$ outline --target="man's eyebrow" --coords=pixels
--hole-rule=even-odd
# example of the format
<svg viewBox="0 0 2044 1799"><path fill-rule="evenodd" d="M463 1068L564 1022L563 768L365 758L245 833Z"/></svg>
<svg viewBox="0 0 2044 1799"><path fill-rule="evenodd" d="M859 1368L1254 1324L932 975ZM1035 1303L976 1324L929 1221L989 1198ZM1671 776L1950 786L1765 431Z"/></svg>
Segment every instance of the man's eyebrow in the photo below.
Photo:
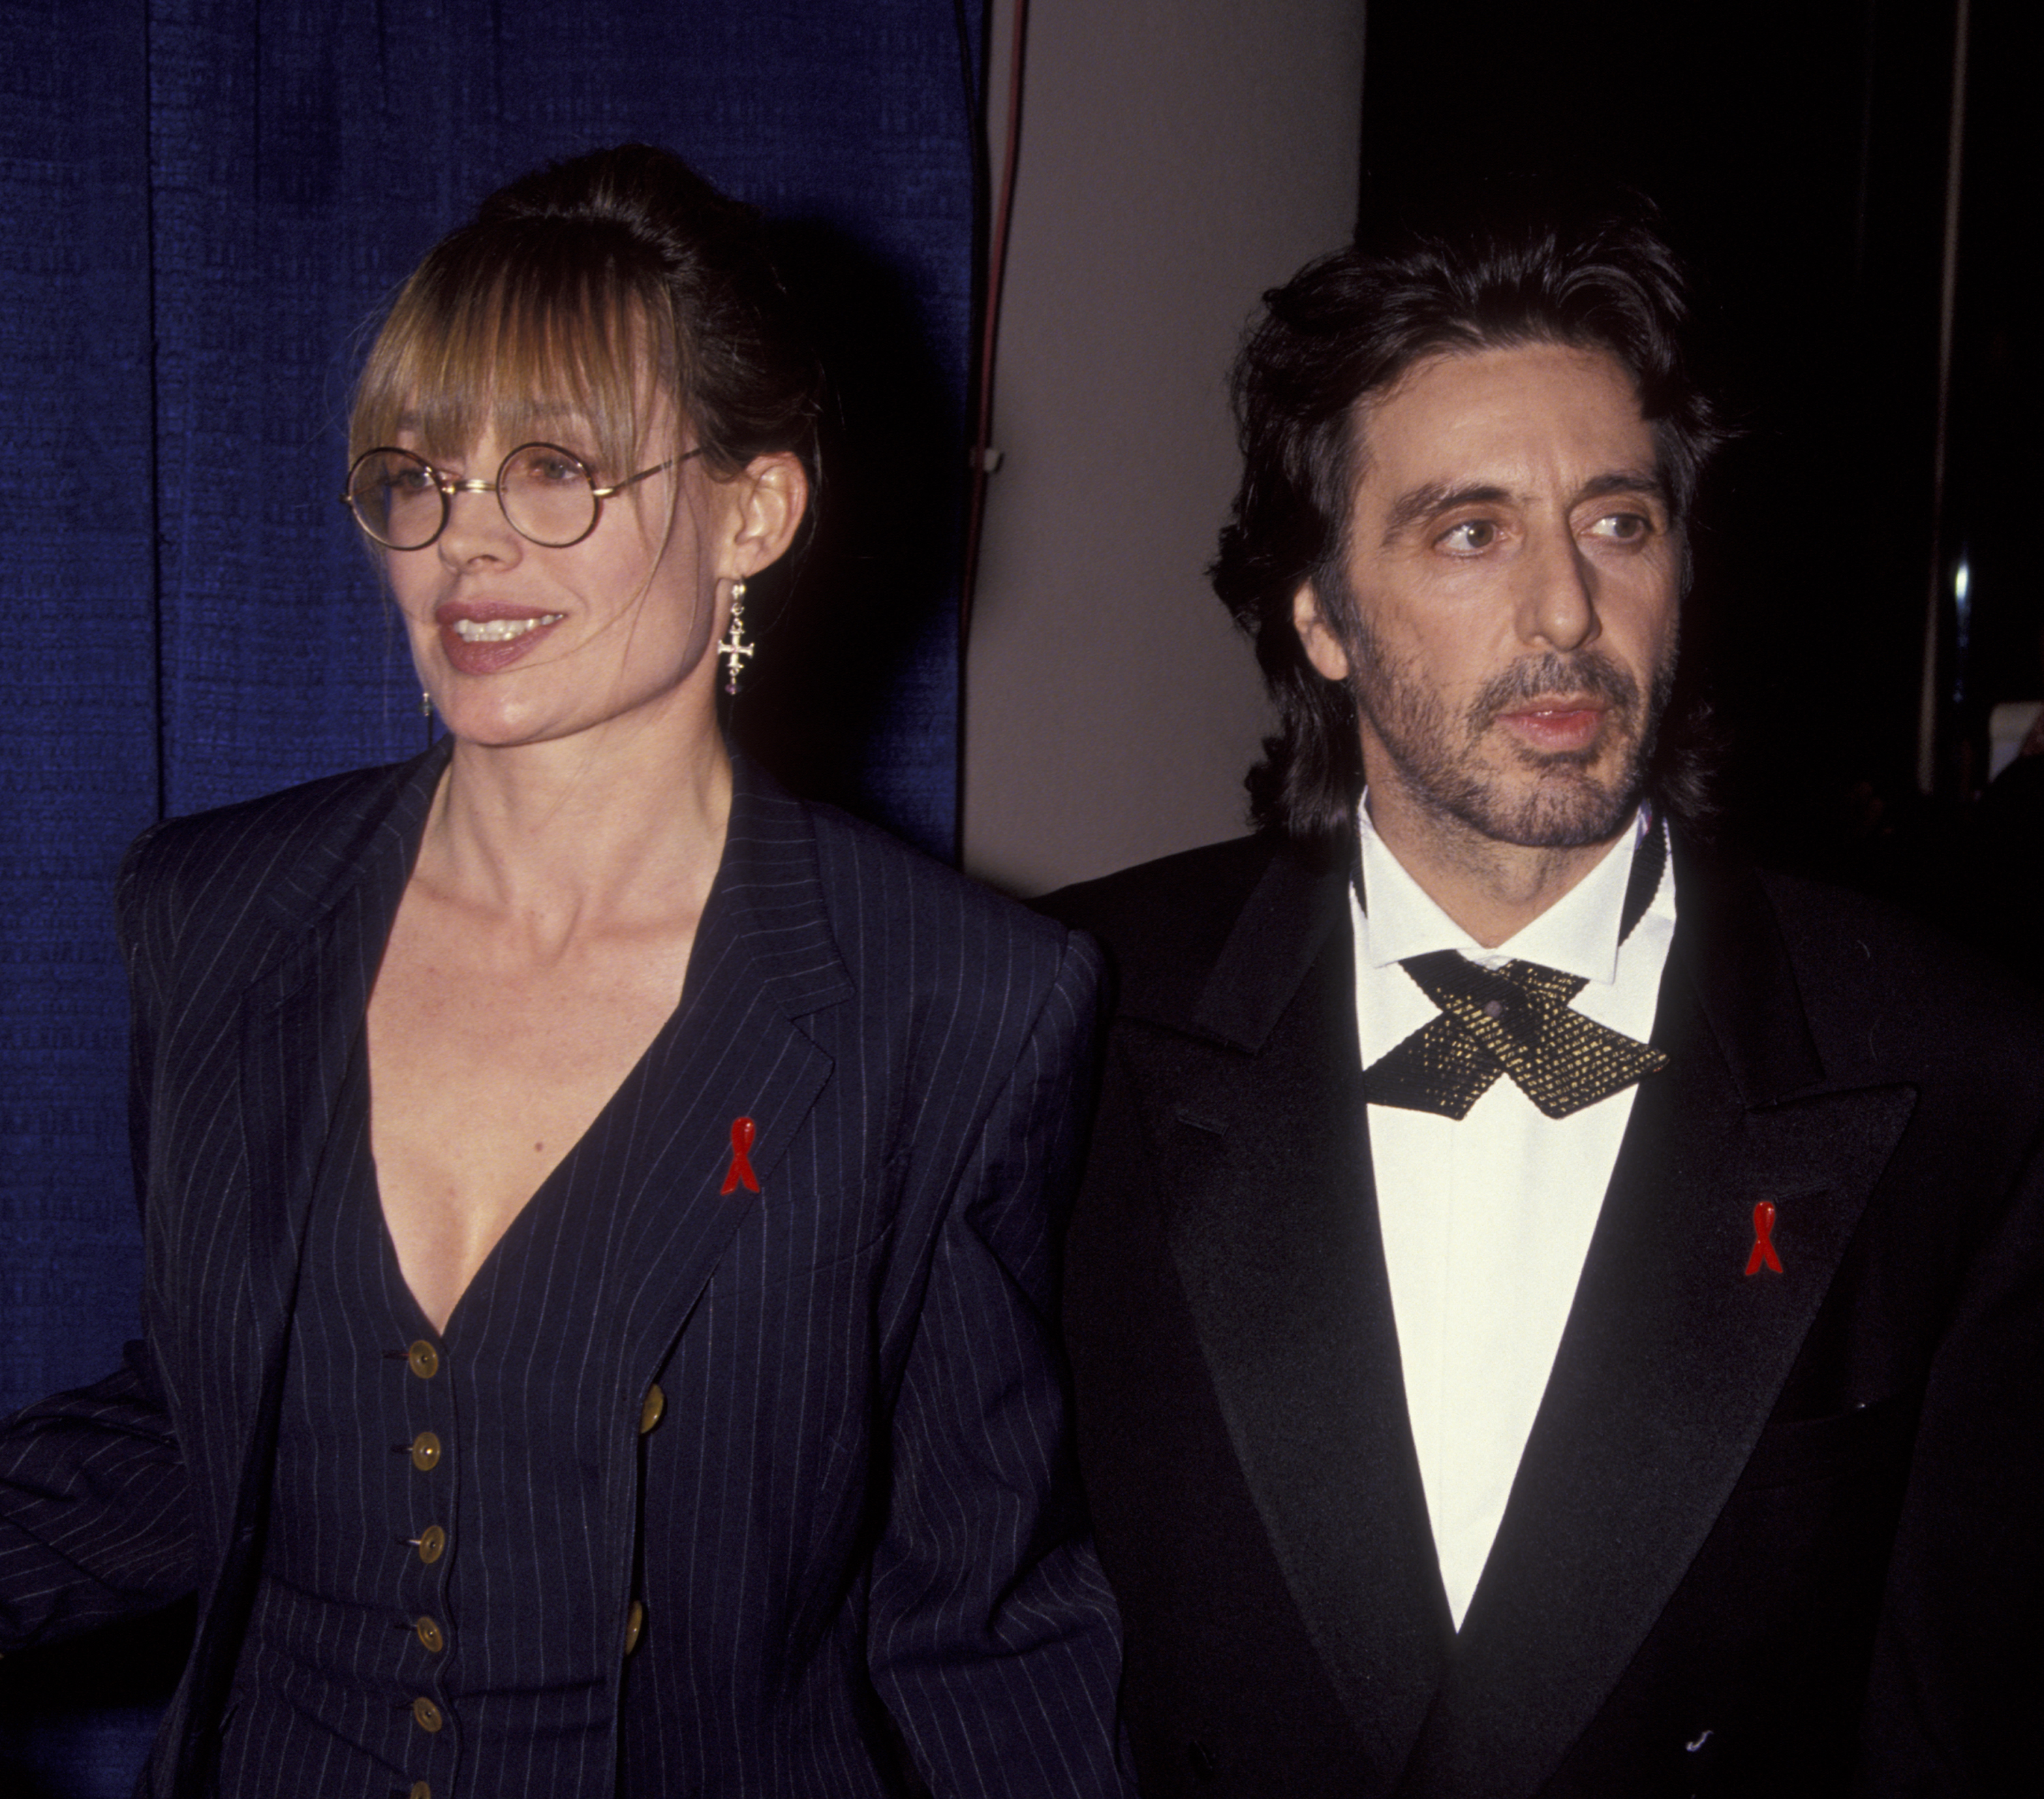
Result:
<svg viewBox="0 0 2044 1799"><path fill-rule="evenodd" d="M1509 489L1493 483L1432 481L1407 491L1390 507L1381 539L1386 548L1413 524L1466 504L1501 504L1513 499ZM1666 506L1672 504L1667 481L1658 466L1609 470L1586 482L1577 496L1577 502L1618 495L1635 495L1654 498Z"/></svg>
<svg viewBox="0 0 2044 1799"><path fill-rule="evenodd" d="M1671 501L1668 482L1658 467L1612 471L1600 475L1585 485L1578 497L1578 500L1596 499L1614 495L1636 494L1655 498L1667 506Z"/></svg>
<svg viewBox="0 0 2044 1799"><path fill-rule="evenodd" d="M1508 489L1491 483L1452 484L1435 481L1409 490L1394 502L1387 515L1382 542L1386 548L1414 524L1464 504L1504 503L1512 497Z"/></svg>

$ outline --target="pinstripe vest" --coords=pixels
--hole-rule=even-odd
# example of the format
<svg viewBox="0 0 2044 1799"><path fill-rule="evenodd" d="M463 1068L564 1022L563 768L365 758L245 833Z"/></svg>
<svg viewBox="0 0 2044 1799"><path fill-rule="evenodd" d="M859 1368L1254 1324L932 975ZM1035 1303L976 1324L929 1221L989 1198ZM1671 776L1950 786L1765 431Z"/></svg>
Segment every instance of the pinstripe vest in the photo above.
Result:
<svg viewBox="0 0 2044 1799"><path fill-rule="evenodd" d="M432 1799L558 1799L615 1791L612 1636L603 1611L614 1581L594 1560L605 1437L570 1345L589 1341L596 1306L591 1249L614 1210L586 1174L599 1156L570 1156L518 1215L463 1296L444 1335L433 1332L405 1283L381 1215L367 1130L367 1082L358 1038L317 1180L291 1341L267 1548L224 1747L222 1793L228 1799L271 1799L280 1792L376 1799L428 1788ZM593 1153L605 1133L606 1108L583 1141ZM636 1070L612 1104L631 1102Z"/></svg>

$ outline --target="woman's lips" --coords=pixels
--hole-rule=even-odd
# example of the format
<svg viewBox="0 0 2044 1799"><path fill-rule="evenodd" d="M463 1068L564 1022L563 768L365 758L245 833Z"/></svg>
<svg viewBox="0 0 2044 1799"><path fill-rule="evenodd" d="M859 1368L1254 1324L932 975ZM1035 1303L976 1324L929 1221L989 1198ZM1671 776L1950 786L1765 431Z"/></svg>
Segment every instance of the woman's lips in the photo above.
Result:
<svg viewBox="0 0 2044 1799"><path fill-rule="evenodd" d="M482 675L498 672L522 658L564 617L564 614L479 611L444 612L438 621L441 649L450 666L463 674Z"/></svg>

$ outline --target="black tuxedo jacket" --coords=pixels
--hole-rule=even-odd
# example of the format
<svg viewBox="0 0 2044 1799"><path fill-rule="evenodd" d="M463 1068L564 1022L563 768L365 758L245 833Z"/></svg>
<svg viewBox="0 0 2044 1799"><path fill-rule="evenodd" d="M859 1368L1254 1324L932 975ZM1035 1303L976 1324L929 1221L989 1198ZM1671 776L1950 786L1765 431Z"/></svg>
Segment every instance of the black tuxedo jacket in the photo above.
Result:
<svg viewBox="0 0 2044 1799"><path fill-rule="evenodd" d="M1642 1087L1496 1543L1458 1637L1443 1592L1407 1417L1360 1087L1345 880L1262 838L1174 857L1054 897L1045 907L1108 944L1120 987L1090 1163L1069 1241L1066 1324L1077 1378L1081 1464L1126 1633L1125 1705L1145 1794L1359 1796L2006 1793L2034 1779L2044 1529L2044 1030L2032 1006L1871 904L1802 884L1712 869L1677 849L1678 923L1653 1036L1671 1063ZM1745 1273L1763 1199L1783 1270Z"/></svg>
<svg viewBox="0 0 2044 1799"><path fill-rule="evenodd" d="M939 1794L1116 1792L1112 1710L1118 1659L1112 1602L1079 1525L1055 1333L1055 1236L1074 1164L1098 959L1091 946L832 810L801 804L741 764L724 857L693 949L680 1027L655 1044L629 1128L607 1133L616 1213L599 1269L601 1339L575 1348L611 1421L600 1518L603 1591L580 1605L615 1635L620 1791L638 1794L874 1795L893 1790L886 1707ZM120 1375L25 1412L0 1434L0 1648L11 1649L197 1590L198 1640L144 1786L155 1794L203 1793L266 1533L272 1452L301 1240L327 1122L441 768L442 752L154 828L129 857L118 898L134 992L135 1122L147 1246L143 1336ZM755 1120L757 1191L724 1191L736 1117ZM642 1435L642 1409L657 1381L665 1416ZM644 1636L627 1660L628 1617L643 1605Z"/></svg>

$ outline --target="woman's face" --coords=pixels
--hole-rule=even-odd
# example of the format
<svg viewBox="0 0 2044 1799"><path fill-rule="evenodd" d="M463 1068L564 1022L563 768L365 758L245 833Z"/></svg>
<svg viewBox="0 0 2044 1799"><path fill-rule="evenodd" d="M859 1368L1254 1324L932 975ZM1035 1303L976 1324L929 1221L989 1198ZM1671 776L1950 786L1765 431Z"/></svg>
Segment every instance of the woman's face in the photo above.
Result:
<svg viewBox="0 0 2044 1799"><path fill-rule="evenodd" d="M762 457L738 478L720 481L694 458L671 405L659 409L633 468L596 471L601 487L674 458L670 466L603 501L596 527L582 541L559 549L533 543L513 528L492 492L454 494L442 535L424 550L384 552L392 593L405 621L418 675L451 733L465 741L501 747L563 738L591 730L647 727L663 722L687 730L705 728L714 716L715 660L708 654L728 612L731 582L762 569L786 547L804 500L800 467L793 457ZM463 453L435 463L455 478L493 480L512 448L493 427ZM594 432L571 414L551 417L544 436L594 465ZM399 447L422 448L401 434Z"/></svg>

